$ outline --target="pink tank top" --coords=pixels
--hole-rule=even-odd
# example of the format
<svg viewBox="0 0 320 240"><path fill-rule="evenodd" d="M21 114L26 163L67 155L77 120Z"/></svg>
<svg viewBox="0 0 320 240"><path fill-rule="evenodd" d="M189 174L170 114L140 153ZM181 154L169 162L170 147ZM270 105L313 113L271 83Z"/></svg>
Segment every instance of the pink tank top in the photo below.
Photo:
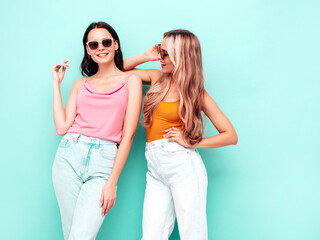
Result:
<svg viewBox="0 0 320 240"><path fill-rule="evenodd" d="M128 90L127 86L128 78L123 82L116 85L106 92L104 93L97 92L93 87L88 84L85 76L83 85L79 90L77 96L77 108L75 120L71 127L69 128L68 132L73 133L78 133L89 137L93 137L120 143L122 138L122 130L126 111L128 98Z"/></svg>

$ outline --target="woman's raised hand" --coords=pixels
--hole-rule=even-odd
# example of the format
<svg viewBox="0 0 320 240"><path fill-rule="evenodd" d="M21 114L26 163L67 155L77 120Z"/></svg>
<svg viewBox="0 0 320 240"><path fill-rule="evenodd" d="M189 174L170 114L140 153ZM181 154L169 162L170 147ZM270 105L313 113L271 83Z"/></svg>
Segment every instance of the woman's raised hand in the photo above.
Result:
<svg viewBox="0 0 320 240"><path fill-rule="evenodd" d="M62 81L64 77L67 66L68 67L70 66L68 65L67 64L68 61L63 61L65 62L61 62L54 65L51 70L52 70L53 80L60 84ZM62 71L60 72L59 70L62 66Z"/></svg>
<svg viewBox="0 0 320 240"><path fill-rule="evenodd" d="M161 59L160 54L158 51L157 44L156 44L152 46L145 52L144 53L145 57L149 60L147 61L156 61Z"/></svg>

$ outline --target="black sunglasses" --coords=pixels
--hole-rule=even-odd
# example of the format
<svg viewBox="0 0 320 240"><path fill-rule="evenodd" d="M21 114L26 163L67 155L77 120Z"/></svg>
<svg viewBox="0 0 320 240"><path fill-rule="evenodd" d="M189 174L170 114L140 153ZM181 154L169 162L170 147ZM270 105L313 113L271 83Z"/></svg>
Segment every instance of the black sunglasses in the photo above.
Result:
<svg viewBox="0 0 320 240"><path fill-rule="evenodd" d="M168 56L168 52L165 50L161 48L161 44L157 44L157 50L160 55L160 56L162 60L167 56Z"/></svg>
<svg viewBox="0 0 320 240"><path fill-rule="evenodd" d="M99 42L97 41L89 41L91 42L87 42L88 47L92 50L96 50L99 46ZM103 39L101 42L104 47L109 47L111 46L114 39L112 38L105 38L107 39Z"/></svg>

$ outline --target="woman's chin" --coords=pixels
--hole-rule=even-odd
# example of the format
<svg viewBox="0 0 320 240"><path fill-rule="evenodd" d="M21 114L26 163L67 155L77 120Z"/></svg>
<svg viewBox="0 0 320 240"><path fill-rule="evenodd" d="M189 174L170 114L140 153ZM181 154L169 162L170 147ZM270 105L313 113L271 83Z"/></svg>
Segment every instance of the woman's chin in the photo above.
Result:
<svg viewBox="0 0 320 240"><path fill-rule="evenodd" d="M98 65L101 64L107 64L111 62L112 60L113 59L106 58L104 59L94 59L94 60Z"/></svg>
<svg viewBox="0 0 320 240"><path fill-rule="evenodd" d="M172 73L172 71L167 69L164 67L162 68L162 72L168 74Z"/></svg>

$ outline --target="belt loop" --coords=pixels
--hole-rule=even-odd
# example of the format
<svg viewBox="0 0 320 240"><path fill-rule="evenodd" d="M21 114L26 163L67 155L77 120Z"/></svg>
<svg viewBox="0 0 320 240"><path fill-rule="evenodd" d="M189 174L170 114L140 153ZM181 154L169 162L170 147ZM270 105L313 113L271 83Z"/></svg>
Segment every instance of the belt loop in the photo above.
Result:
<svg viewBox="0 0 320 240"><path fill-rule="evenodd" d="M100 142L101 142L99 138L96 138L96 149L99 149L100 147Z"/></svg>
<svg viewBox="0 0 320 240"><path fill-rule="evenodd" d="M74 143L78 143L80 136L80 134L75 134L74 139L73 137Z"/></svg>

